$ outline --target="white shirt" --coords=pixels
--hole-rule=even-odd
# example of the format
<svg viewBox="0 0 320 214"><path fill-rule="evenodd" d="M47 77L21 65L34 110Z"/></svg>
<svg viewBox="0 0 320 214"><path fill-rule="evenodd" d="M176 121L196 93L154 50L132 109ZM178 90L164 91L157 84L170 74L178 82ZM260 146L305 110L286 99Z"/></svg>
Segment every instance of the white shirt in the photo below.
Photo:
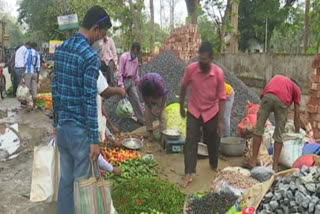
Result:
<svg viewBox="0 0 320 214"><path fill-rule="evenodd" d="M101 130L101 127L100 127L102 123L100 122L103 120L102 109L102 99L100 94L105 90L108 88L108 84L106 79L103 75L101 71L99 69L99 76L97 82L97 90L98 94L97 95L98 117L99 130Z"/></svg>
<svg viewBox="0 0 320 214"><path fill-rule="evenodd" d="M26 53L25 61L26 73L36 73L40 68L40 56L38 52L36 50L32 49L28 49Z"/></svg>
<svg viewBox="0 0 320 214"><path fill-rule="evenodd" d="M101 120L103 119L102 110L102 104L101 93L108 88L108 84L106 79L103 75L101 71L99 69L99 76L97 82L97 93L98 91L97 97L98 115L99 132L101 129ZM100 154L98 158L98 163L99 167L109 172L112 172L113 170L113 166L104 159L101 154Z"/></svg>
<svg viewBox="0 0 320 214"><path fill-rule="evenodd" d="M27 50L28 50L24 45L22 46L16 51L15 58L15 67L17 68L21 68L25 67L25 59L27 56Z"/></svg>

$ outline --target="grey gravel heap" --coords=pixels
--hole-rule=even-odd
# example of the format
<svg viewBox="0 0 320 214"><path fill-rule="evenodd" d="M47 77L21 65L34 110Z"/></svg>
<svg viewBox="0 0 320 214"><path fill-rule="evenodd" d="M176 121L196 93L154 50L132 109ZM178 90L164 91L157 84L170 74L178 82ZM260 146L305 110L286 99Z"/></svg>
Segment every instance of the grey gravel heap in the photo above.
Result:
<svg viewBox="0 0 320 214"><path fill-rule="evenodd" d="M277 177L276 182L271 189L265 196L263 200L260 205L258 213L261 214L269 214L274 213L279 214L302 213L311 213L320 214L320 168L316 167L311 167L309 170L307 167L303 167L300 171L296 171L294 174L288 175L284 177Z"/></svg>

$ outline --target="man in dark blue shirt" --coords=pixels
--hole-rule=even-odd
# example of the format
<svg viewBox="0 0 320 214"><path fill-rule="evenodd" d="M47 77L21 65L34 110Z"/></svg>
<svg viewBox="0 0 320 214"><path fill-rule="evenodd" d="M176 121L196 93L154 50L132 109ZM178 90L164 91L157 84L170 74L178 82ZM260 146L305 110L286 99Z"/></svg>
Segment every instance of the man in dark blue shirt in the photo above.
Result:
<svg viewBox="0 0 320 214"><path fill-rule="evenodd" d="M97 84L99 73L100 63L100 59L96 51L90 46L96 41L103 38L106 34L107 30L111 27L111 21L109 16L104 9L99 6L94 6L88 10L84 18L82 26L79 33L76 33L56 48L55 55L54 73L52 90L53 98L54 120L54 126L57 127L57 142L60 153L60 160L61 176L59 188L58 203L59 214L70 214L74 213L73 191L73 183L75 178L86 175L89 165L90 160L97 160L100 152L99 144L100 140L98 127ZM106 97L118 94L125 97L125 91L119 88L112 88L108 87L101 95Z"/></svg>

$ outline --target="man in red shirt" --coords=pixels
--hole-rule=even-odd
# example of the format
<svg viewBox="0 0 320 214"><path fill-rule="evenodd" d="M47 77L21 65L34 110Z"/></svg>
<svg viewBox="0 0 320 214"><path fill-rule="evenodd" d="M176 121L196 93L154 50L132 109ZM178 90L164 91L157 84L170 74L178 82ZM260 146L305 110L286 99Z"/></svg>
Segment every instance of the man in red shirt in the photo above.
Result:
<svg viewBox="0 0 320 214"><path fill-rule="evenodd" d="M185 160L185 175L182 181L182 186L185 187L192 181L192 173L196 172L198 142L200 141L201 133L200 128L203 127L204 141L207 143L209 156L209 162L212 168L216 171L218 167L218 153L220 142L220 138L223 132L224 126L224 114L226 95L224 81L224 71L216 65L212 64L213 54L213 49L211 43L205 42L201 44L199 51L199 62L196 62L188 66L184 75L181 88L180 101L180 110L182 118L186 116L184 105L187 88L190 86L190 94L188 106L187 121L187 136L184 150Z"/></svg>
<svg viewBox="0 0 320 214"><path fill-rule="evenodd" d="M295 131L298 133L300 130L300 112L301 94L301 90L298 84L293 80L287 77L280 75L275 75L270 81L265 88L261 95L261 103L258 115L256 128L254 132L253 145L253 151L252 158L249 163L250 167L256 167L257 158L260 147L262 141L262 137L264 133L265 124L271 112L274 112L275 118L275 129L273 137L275 141L274 148L274 154L273 167L274 171L278 172L278 163L283 144L282 135L284 131L287 119L288 111L289 107L294 103L294 119Z"/></svg>

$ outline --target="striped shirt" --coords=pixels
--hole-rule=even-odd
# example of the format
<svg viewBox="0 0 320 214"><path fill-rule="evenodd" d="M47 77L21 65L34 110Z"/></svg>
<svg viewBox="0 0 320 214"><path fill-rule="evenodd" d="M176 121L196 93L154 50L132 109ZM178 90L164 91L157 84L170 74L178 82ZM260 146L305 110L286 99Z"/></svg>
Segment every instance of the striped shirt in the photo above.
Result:
<svg viewBox="0 0 320 214"><path fill-rule="evenodd" d="M36 73L40 68L40 56L38 52L36 50L32 49L28 49L27 52L27 57L25 59L25 65L26 69L25 73Z"/></svg>
<svg viewBox="0 0 320 214"><path fill-rule="evenodd" d="M87 129L90 143L99 143L100 140L98 128L97 95L97 82L99 74L100 63L100 59L95 50L91 46L87 38L80 33L76 33L62 44L56 48L55 54L54 73L52 90L55 126L60 125L68 121L71 121L75 123L80 127Z"/></svg>

